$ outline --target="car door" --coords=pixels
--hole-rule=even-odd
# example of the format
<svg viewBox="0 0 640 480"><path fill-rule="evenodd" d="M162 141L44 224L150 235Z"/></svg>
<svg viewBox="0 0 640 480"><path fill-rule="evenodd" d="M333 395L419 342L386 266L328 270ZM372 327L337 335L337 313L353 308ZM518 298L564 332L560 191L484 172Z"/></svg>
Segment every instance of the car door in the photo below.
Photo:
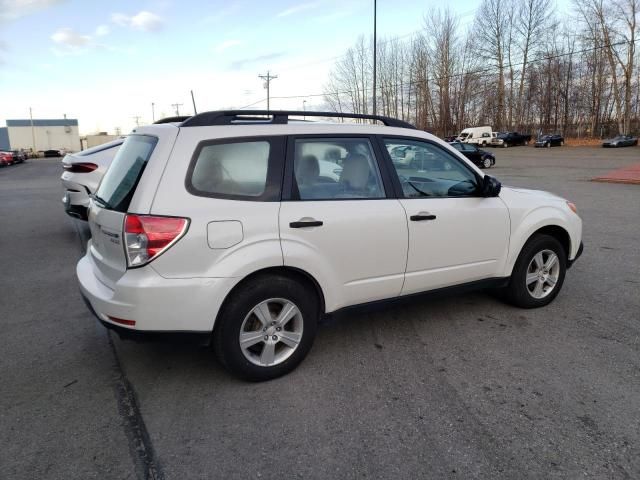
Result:
<svg viewBox="0 0 640 480"><path fill-rule="evenodd" d="M382 168L379 161L381 156L373 138L366 136L300 136L289 138L283 198L280 210L280 236L285 265L306 271L314 277L323 289L327 312L343 307L398 296L402 288L408 248L407 222L403 207L394 196L389 171ZM336 176L320 174L318 164L333 163L330 169ZM410 168L403 163L395 162L398 169ZM391 155L385 153L392 165Z"/></svg>
<svg viewBox="0 0 640 480"><path fill-rule="evenodd" d="M403 142L425 152L432 159L426 170L392 169L397 174L391 177L407 216L409 232L409 248L403 295L500 276L503 271L509 246L510 224L508 209L499 197L485 198L478 193L481 178L473 168L444 146L429 141L392 137L382 137L382 145L397 145Z"/></svg>

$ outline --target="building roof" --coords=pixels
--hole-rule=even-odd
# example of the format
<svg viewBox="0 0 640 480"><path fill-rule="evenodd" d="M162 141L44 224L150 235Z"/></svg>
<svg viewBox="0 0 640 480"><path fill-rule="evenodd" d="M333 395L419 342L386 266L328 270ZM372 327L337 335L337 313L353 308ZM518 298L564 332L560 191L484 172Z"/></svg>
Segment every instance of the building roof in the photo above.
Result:
<svg viewBox="0 0 640 480"><path fill-rule="evenodd" d="M78 119L33 119L33 126L38 127L70 126L78 126ZM11 120L6 120L6 127L30 127L32 124L30 119L13 119Z"/></svg>

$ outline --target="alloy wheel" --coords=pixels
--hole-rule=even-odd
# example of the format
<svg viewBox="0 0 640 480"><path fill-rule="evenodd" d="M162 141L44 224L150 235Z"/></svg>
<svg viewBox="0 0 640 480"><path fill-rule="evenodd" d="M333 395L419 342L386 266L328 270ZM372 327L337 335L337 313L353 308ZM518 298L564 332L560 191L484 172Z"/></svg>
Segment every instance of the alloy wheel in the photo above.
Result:
<svg viewBox="0 0 640 480"><path fill-rule="evenodd" d="M290 357L298 347L301 341L303 332L303 318L300 309L291 301L280 298L271 298L260 303L254 307L245 318L240 329L239 340L241 350L246 359L257 366L268 367L280 364Z"/></svg>
<svg viewBox="0 0 640 480"><path fill-rule="evenodd" d="M542 299L549 295L555 288L559 278L560 272L560 263L557 254L551 250L546 249L537 253L531 260L527 268L525 281L527 290L532 297L536 299Z"/></svg>

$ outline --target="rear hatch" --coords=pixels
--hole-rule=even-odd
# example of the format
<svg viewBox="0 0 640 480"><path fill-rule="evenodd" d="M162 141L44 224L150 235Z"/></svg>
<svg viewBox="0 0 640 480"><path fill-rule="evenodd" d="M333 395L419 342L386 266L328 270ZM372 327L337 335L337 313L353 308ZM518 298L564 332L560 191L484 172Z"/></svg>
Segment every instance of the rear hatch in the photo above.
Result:
<svg viewBox="0 0 640 480"><path fill-rule="evenodd" d="M126 214L129 210L137 188L159 141L158 136L134 134L127 138L113 160L112 164L103 178L90 206L89 215L89 224L92 238L89 253L92 259L96 276L99 280L110 288L114 288L115 284L127 270L127 262L123 238L123 227Z"/></svg>

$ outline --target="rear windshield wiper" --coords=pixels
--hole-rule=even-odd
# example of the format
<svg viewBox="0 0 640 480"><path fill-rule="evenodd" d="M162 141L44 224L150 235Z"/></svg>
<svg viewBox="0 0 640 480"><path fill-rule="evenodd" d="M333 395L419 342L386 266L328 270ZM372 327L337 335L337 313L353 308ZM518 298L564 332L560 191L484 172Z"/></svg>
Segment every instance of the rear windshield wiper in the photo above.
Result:
<svg viewBox="0 0 640 480"><path fill-rule="evenodd" d="M93 194L89 196L94 200L103 205L103 207L107 208L108 209L113 209L113 207L104 199L103 198L96 194Z"/></svg>

